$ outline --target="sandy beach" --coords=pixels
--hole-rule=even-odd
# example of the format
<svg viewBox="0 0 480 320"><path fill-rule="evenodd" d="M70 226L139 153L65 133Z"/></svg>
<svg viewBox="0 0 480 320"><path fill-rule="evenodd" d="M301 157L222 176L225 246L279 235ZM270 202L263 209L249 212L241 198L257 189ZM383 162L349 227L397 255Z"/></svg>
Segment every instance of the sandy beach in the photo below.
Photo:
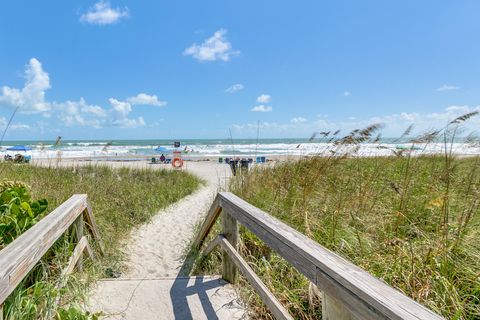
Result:
<svg viewBox="0 0 480 320"><path fill-rule="evenodd" d="M121 276L127 278L164 277L177 276L183 263L185 251L193 235L195 226L199 223L208 209L218 191L227 190L228 186L228 181L231 176L230 166L210 161L185 161L182 169L175 169L169 164L152 164L146 161L79 161L75 159L63 159L62 161L38 160L32 164L43 166L53 166L72 167L86 165L100 165L116 168L126 167L140 169L157 170L161 169L174 170L184 170L202 179L203 184L197 191L161 211L147 224L132 232L125 244L125 252L127 259L127 271Z"/></svg>
<svg viewBox="0 0 480 320"><path fill-rule="evenodd" d="M245 317L245 311L234 288L218 277L189 277L187 264L185 258L197 224L201 222L218 191L226 190L231 173L230 166L209 161L186 162L182 169L197 176L203 180L202 186L192 194L158 212L150 222L132 231L123 244L126 268L117 280L107 279L98 281L90 295L87 309L93 312L101 311L105 319L149 319L158 318L158 312L162 308L162 319L188 318L199 319L210 319L213 315L212 310L221 319L241 319ZM125 167L155 170L161 169L174 170L171 165L159 164L151 164L145 161L106 161L96 162L65 159L59 162L45 161L35 161L34 165L71 167L86 165L104 165L115 168ZM200 307L205 305L207 300L210 308Z"/></svg>

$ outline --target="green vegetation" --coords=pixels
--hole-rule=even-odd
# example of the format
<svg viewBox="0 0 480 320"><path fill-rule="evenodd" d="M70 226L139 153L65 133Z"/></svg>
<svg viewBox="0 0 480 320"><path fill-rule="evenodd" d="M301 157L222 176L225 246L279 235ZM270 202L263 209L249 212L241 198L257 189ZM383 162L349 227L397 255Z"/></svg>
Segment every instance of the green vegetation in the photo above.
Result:
<svg viewBox="0 0 480 320"><path fill-rule="evenodd" d="M85 272L74 274L69 280L66 287L60 290L55 289L59 274L65 266L74 246L71 235L67 234L58 241L7 300L4 307L5 319L49 319L53 316L57 319L96 319L95 315L83 314L80 307L89 284L95 278L113 276L122 270L122 254L119 249L121 240L126 238L132 228L147 222L159 210L191 193L199 186L200 182L197 178L184 172L169 170L112 169L105 166L82 166L71 168L50 168L8 163L0 163L0 177L5 180L22 182L6 182L2 184L0 199L0 248L31 226L74 194L83 193L87 194L106 248L106 256L94 263L85 263ZM32 199L46 199L47 200L30 201L29 191ZM55 304L57 297L61 297L59 305Z"/></svg>
<svg viewBox="0 0 480 320"><path fill-rule="evenodd" d="M0 183L0 250L13 241L18 236L35 224L41 217L42 213L47 209L47 200L31 201L26 185L20 182L12 181L4 181Z"/></svg>
<svg viewBox="0 0 480 320"><path fill-rule="evenodd" d="M287 163L265 170L256 170L243 180L237 180L233 189L236 194L269 213L333 251L338 253L416 300L448 318L459 319L471 319L480 317L480 213L479 209L480 175L480 158L454 159L450 158L447 163L443 157L332 159L317 157L293 163ZM297 319L314 319L321 314L321 308L307 281L275 254L266 254L270 251L249 232L243 232L244 252L258 273L289 308ZM256 298L253 302L261 315L267 313Z"/></svg>
<svg viewBox="0 0 480 320"><path fill-rule="evenodd" d="M356 152L364 142L378 143L379 139L373 136L379 126L370 126L363 130L355 130L345 137L337 138L336 134L322 133L329 144L314 157L307 157L298 161L280 163L274 166L255 168L245 175L232 180L232 192L267 212L331 250L346 258L436 312L450 319L480 319L480 156L465 158L452 156L451 147L460 123L468 119L472 114L454 120L444 130L430 132L409 140L412 147L424 147L434 141L442 141L444 154L434 156L422 155L412 156L406 151L392 150L391 157L357 157ZM304 277L247 230L241 229L241 253L274 294L296 319L318 319L321 315L321 301L318 290ZM254 317L260 319L274 319L245 280L241 279L239 287ZM197 263L196 270L208 273L220 273L221 255L215 252L206 259ZM478 143L470 137L466 143Z"/></svg>

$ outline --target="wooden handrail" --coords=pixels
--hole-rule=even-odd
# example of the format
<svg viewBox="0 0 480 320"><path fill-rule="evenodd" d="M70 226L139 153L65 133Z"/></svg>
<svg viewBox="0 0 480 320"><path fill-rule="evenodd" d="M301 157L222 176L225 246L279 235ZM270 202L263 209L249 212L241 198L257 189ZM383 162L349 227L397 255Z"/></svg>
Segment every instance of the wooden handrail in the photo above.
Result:
<svg viewBox="0 0 480 320"><path fill-rule="evenodd" d="M202 256L208 255L216 246L221 246L224 251L238 268L239 268L244 276L255 289L264 303L266 304L276 319L287 320L294 320L283 306L269 290L266 286L237 251L224 236L220 234L213 240L210 242Z"/></svg>
<svg viewBox="0 0 480 320"><path fill-rule="evenodd" d="M217 197L197 236L194 241L194 245L199 249L219 214L223 210L222 215L228 215L246 227L299 271L322 290L326 300L335 305L330 314L324 313L324 317L347 319L347 318L364 319L421 319L430 320L443 318L357 266L329 250L275 218L231 193L221 192ZM224 256L223 263L231 263ZM208 246L208 250L212 250L213 244ZM227 276L232 279L232 274ZM224 233L229 231L224 229ZM339 308L343 310L333 310Z"/></svg>
<svg viewBox="0 0 480 320"><path fill-rule="evenodd" d="M31 228L21 235L6 247L0 251L0 306L41 258L60 237L64 233L74 224L77 241L77 245L67 268L62 272L62 276L65 276L72 271L75 264L79 265L80 259L84 250L93 258L93 254L88 244L87 239L83 235L83 219L85 219L88 226L92 231L93 238L99 243L99 248L103 248L98 230L89 205L87 201L87 195L81 194L76 194L63 203Z"/></svg>

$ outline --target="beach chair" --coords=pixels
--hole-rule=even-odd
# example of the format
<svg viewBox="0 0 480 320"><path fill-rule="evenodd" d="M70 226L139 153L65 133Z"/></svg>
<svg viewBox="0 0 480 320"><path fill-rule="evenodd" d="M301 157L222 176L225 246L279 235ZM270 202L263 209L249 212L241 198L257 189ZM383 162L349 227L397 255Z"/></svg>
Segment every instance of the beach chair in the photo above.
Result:
<svg viewBox="0 0 480 320"><path fill-rule="evenodd" d="M219 157L218 161L219 163L223 163L223 158L221 157Z"/></svg>

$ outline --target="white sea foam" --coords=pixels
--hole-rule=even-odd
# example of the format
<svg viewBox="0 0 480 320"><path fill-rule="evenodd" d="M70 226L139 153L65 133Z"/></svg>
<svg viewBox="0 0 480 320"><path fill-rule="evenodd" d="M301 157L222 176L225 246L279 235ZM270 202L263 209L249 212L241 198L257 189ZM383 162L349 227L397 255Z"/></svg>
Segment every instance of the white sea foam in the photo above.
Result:
<svg viewBox="0 0 480 320"><path fill-rule="evenodd" d="M399 145L395 144L371 144L367 143L354 146L336 146L330 143L279 143L241 144L229 145L222 143L214 143L210 144L197 144L186 146L187 154L194 157L205 157L236 156L243 157L284 155L289 156L310 155L347 154L362 156L389 156L399 151L400 146L404 148L404 152L410 152L414 155L423 154L439 154L445 152L445 145L441 143L420 144L415 146L414 150L408 150L412 146L408 144ZM50 145L41 147L32 145L33 150L29 152L35 158L70 158L112 156L141 155L149 155L160 154L154 151L156 147L149 145L113 145L105 148L105 142L76 142L64 144L60 147L54 147ZM480 147L464 143L454 143L447 146L448 150L457 155L480 155ZM6 153L13 153L8 151L2 151Z"/></svg>

